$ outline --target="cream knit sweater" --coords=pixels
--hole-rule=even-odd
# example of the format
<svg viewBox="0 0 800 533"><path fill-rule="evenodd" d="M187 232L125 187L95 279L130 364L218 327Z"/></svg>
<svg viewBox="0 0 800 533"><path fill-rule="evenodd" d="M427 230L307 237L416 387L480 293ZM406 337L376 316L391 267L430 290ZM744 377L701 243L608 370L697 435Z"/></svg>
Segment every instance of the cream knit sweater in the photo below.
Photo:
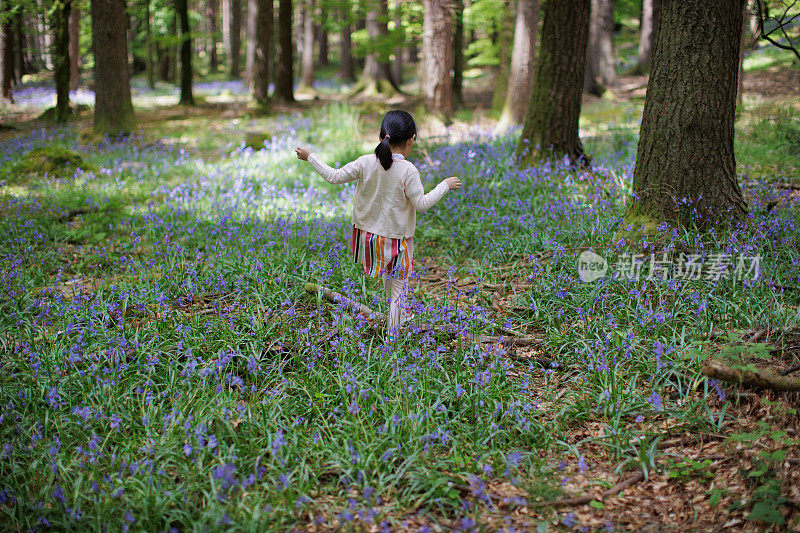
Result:
<svg viewBox="0 0 800 533"><path fill-rule="evenodd" d="M425 211L437 203L449 191L449 185L443 180L429 193L425 195L418 170L400 154L393 154L393 163L388 171L383 168L375 154L364 155L338 169L334 169L323 162L313 153L308 156L308 161L319 174L329 183L338 184L359 180L353 202L352 222L359 229L387 237L400 239L404 237L413 237L416 225L416 211Z"/></svg>

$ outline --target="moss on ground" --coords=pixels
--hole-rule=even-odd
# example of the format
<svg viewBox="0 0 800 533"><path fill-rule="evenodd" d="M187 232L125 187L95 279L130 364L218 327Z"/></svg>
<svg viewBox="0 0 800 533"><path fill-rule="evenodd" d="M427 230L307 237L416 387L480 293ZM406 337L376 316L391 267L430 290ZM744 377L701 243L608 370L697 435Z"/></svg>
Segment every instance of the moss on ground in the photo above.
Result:
<svg viewBox="0 0 800 533"><path fill-rule="evenodd" d="M51 145L43 147L36 148L26 153L9 171L9 182L26 182L33 176L46 176L58 178L70 177L79 169L86 171L93 171L97 169L95 165L86 161L82 155L63 146L57 145Z"/></svg>

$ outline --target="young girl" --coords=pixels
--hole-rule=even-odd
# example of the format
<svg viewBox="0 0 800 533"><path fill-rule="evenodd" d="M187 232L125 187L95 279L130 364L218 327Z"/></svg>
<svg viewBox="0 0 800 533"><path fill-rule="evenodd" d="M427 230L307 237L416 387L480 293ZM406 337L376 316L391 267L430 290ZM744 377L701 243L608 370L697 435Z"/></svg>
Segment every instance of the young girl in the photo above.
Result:
<svg viewBox="0 0 800 533"><path fill-rule="evenodd" d="M447 192L462 187L459 177L446 178L427 194L424 193L419 173L413 164L406 160L416 140L416 126L412 116L405 111L395 110L387 113L382 120L379 137L380 141L373 154L365 155L339 169L333 169L305 148L296 147L297 158L308 162L327 182L338 184L359 180L353 202L351 251L353 260L363 266L365 275L382 279L389 303L387 330L392 335L397 328L413 316L409 311L401 311L401 304L408 290L408 278L412 271L413 245L417 211L425 211L437 203Z"/></svg>

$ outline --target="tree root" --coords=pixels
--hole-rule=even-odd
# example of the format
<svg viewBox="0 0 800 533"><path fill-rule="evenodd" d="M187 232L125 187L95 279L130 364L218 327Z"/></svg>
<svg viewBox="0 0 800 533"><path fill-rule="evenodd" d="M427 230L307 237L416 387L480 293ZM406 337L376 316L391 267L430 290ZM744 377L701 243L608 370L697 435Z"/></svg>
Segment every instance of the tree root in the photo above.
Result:
<svg viewBox="0 0 800 533"><path fill-rule="evenodd" d="M800 391L800 380L794 379L776 374L770 371L763 369L758 369L755 371L735 369L720 360L714 359L704 361L701 365L701 373L708 377L724 381L735 383L741 386L757 388L765 388L781 392L794 391Z"/></svg>
<svg viewBox="0 0 800 533"><path fill-rule="evenodd" d="M643 480L645 475L641 472L639 472L624 480L602 493L599 498L589 495L573 498L569 498L540 502L536 502L531 505L534 507L571 507L589 504L594 500L598 500L602 501L617 494L623 490Z"/></svg>

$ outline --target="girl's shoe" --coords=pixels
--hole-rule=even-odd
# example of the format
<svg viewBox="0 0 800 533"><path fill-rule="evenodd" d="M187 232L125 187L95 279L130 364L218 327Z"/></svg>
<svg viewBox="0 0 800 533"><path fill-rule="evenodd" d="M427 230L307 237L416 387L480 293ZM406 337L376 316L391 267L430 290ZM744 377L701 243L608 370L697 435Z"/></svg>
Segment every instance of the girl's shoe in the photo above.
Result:
<svg viewBox="0 0 800 533"><path fill-rule="evenodd" d="M413 319L415 315L409 310L402 310L401 313L400 318L399 325L402 326Z"/></svg>

